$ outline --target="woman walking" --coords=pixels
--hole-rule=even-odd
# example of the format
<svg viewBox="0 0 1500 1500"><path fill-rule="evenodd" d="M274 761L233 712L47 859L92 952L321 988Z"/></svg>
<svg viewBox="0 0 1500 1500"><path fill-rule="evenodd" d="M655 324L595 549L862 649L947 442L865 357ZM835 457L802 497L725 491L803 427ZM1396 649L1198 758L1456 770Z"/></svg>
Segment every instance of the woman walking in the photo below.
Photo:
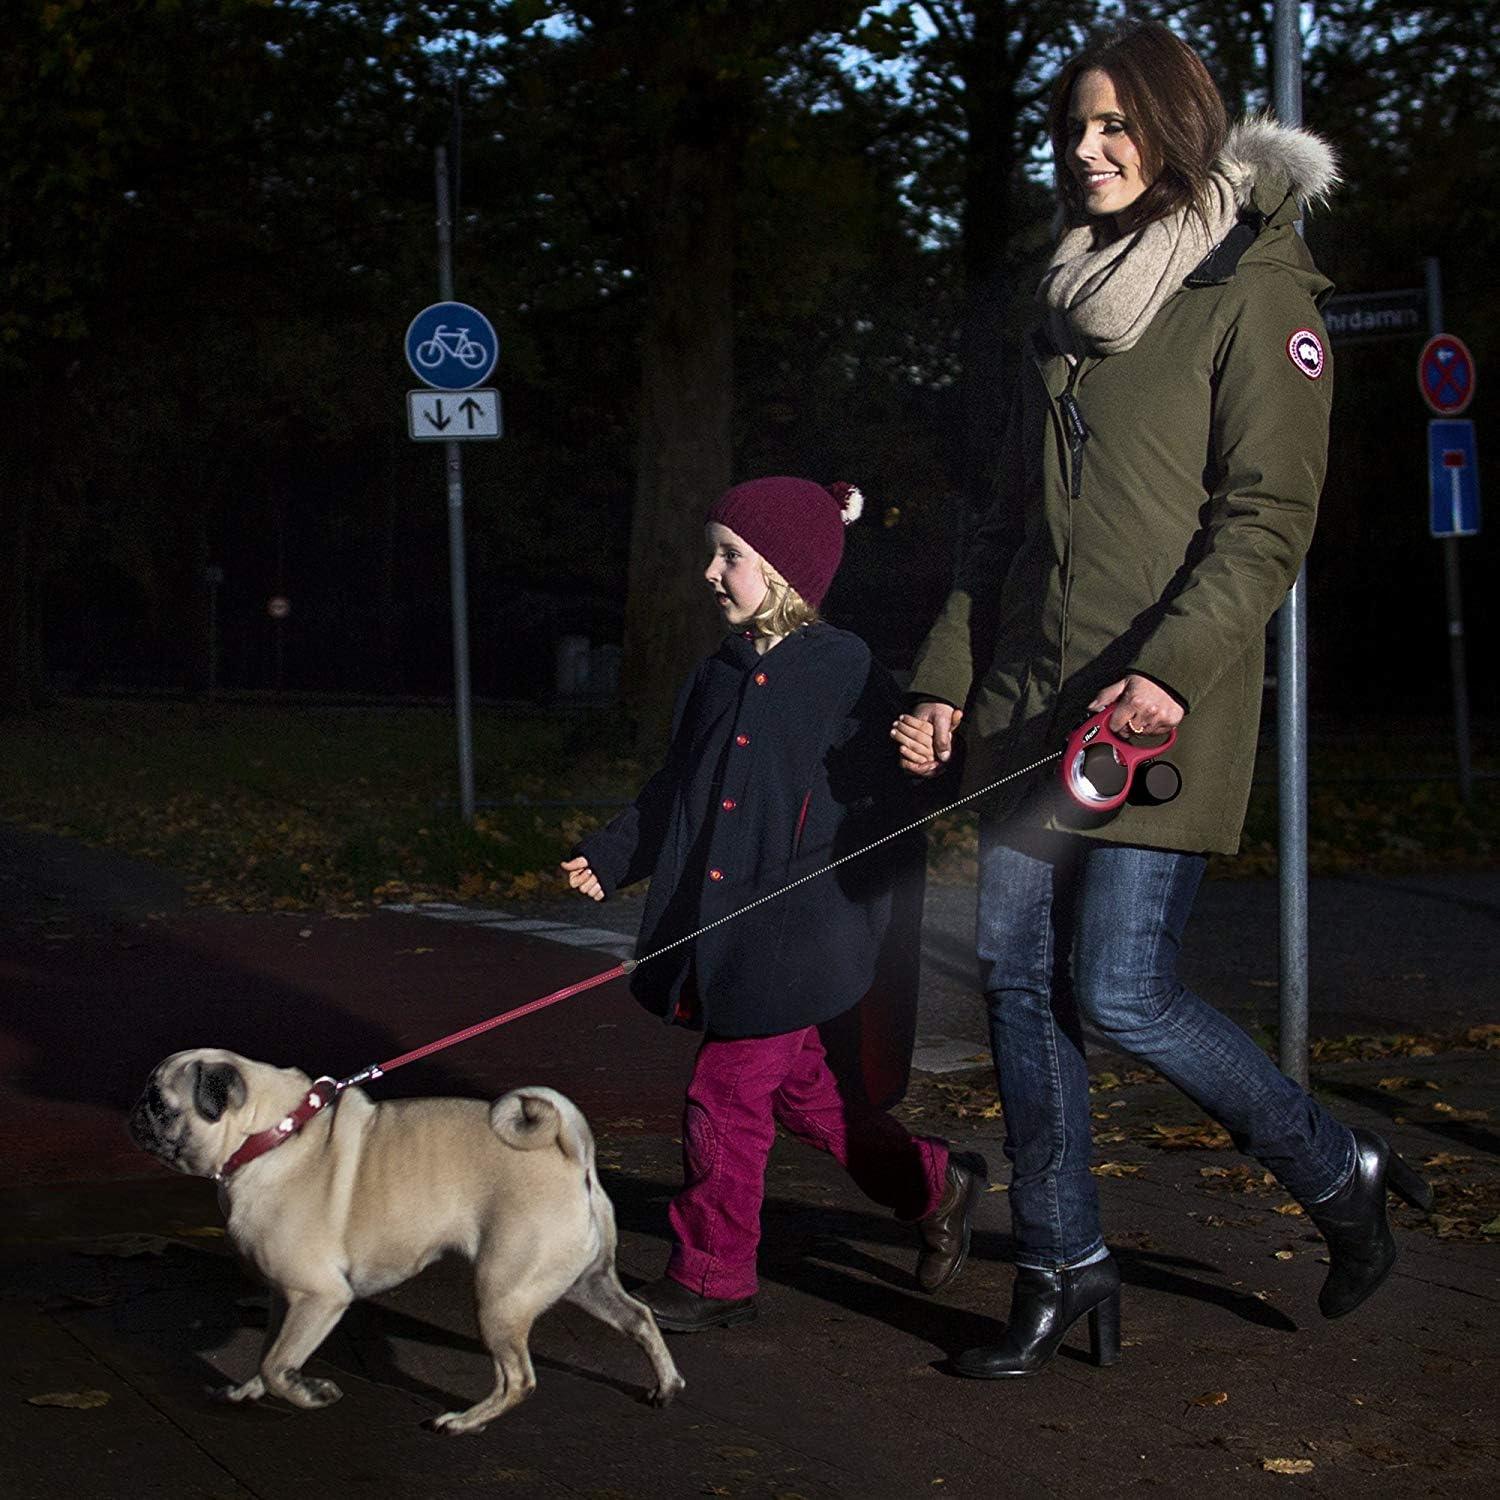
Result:
<svg viewBox="0 0 1500 1500"><path fill-rule="evenodd" d="M1351 1312L1382 1283L1396 1256L1384 1202L1387 1186L1426 1208L1429 1188L1377 1135L1347 1128L1281 1072L1242 1030L1185 987L1176 975L1177 950L1209 853L1237 850L1256 749L1266 624L1293 581L1311 538L1326 462L1332 377L1318 305L1329 289L1293 228L1305 205L1321 200L1338 180L1331 151L1314 136L1256 119L1229 130L1218 92L1198 56L1162 25L1130 25L1067 65L1055 84L1049 120L1063 233L1040 287L1042 316L1009 413L996 497L917 661L910 690L916 703L893 730L905 769L922 776L942 771L967 703L965 781L975 787L1056 747L1085 714L1112 706L1111 730L1148 738L1182 725L1172 759L1182 772L1182 793L1167 806L1128 805L1109 818L1082 813L1052 777L988 807L981 831L978 948L1013 1177L1009 1198L1018 1250L1012 1312L1003 1342L961 1354L956 1368L978 1378L1029 1374L1046 1364L1074 1322L1088 1313L1096 1361L1119 1357L1119 1275L1103 1236L1093 1176L1083 1024L1155 1067L1218 1121L1297 1198L1329 1244L1330 1268L1319 1305L1329 1318Z"/></svg>

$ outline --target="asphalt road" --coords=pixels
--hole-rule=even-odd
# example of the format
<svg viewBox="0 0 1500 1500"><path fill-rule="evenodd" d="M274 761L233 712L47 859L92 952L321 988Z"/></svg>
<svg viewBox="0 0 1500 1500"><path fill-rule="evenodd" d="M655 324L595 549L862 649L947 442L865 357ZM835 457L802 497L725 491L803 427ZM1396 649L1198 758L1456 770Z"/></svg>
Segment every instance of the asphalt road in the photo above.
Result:
<svg viewBox="0 0 1500 1500"><path fill-rule="evenodd" d="M326 1412L216 1406L205 1389L243 1378L255 1361L265 1303L229 1255L212 1183L173 1175L128 1142L122 1119L154 1062L179 1047L211 1043L328 1072L351 1071L598 972L629 946L637 903L491 915L472 910L247 916L183 907L175 881L136 862L0 825L0 1419L0 1491L7 1499L240 1500L477 1494L616 1500L891 1500L1252 1494L1474 1497L1500 1483L1494 1328L1500 1293L1495 1243L1478 1226L1496 1212L1500 1054L1477 1043L1322 1068L1320 1085L1342 1118L1380 1130L1435 1179L1440 1212L1429 1222L1399 1211L1400 1263L1377 1303L1334 1325L1316 1315L1323 1243L1257 1168L1203 1137L1201 1117L1162 1081L1099 1078L1097 1171L1111 1246L1125 1278L1125 1362L1098 1371L1070 1347L1035 1381L993 1384L952 1378L949 1357L997 1335L1011 1280L1001 1123L968 1079L917 1077L903 1110L914 1125L987 1155L997 1181L980 1203L968 1267L938 1298L916 1295L913 1232L867 1204L828 1157L783 1140L773 1150L762 1222L760 1319L742 1328L672 1341L688 1390L666 1413L644 1408L639 1351L573 1309L549 1312L533 1330L538 1392L477 1438L441 1443L418 1423L487 1389L490 1361L476 1339L469 1273L452 1259L349 1313L310 1364L347 1394ZM680 1178L679 1113L694 1037L654 1021L610 983L380 1080L373 1095L494 1094L527 1081L569 1092L588 1112L621 1231L619 1265L628 1286L659 1275L667 1249L666 1206ZM1446 1029L1458 1021L1500 1021L1487 964L1497 921L1496 881L1488 875L1380 883L1321 882L1314 892L1316 1027ZM1189 971L1210 998L1265 1015L1274 1001L1274 887L1245 883L1209 886L1190 940ZM968 894L934 889L929 900L921 1057L973 1066L985 1036L970 982Z"/></svg>
<svg viewBox="0 0 1500 1500"><path fill-rule="evenodd" d="M1309 1023L1312 1036L1418 1031L1449 1032L1468 1022L1500 1018L1500 973L1493 958L1500 945L1500 871L1425 874L1393 879L1350 877L1312 879L1309 886ZM1184 981L1248 1028L1275 1026L1278 1019L1278 886L1271 878L1205 881L1186 933L1181 968ZM925 906L918 1065L934 1072L956 1067L987 1048L987 1035L974 958L975 894L971 887L929 885ZM629 894L601 904L577 900L526 908L524 916L635 936L641 900Z"/></svg>

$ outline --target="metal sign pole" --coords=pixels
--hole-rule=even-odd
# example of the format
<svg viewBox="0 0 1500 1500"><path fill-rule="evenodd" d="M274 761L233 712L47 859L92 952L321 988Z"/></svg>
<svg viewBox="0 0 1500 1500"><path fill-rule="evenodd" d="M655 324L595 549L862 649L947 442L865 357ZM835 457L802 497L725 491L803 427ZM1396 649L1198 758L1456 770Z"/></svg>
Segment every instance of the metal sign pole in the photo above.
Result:
<svg viewBox="0 0 1500 1500"><path fill-rule="evenodd" d="M1279 1064L1283 1072L1303 1086L1308 1086L1308 894L1307 637L1306 569L1304 565L1279 612L1277 632L1278 777L1279 783ZM1274 0L1273 102L1276 116L1284 125L1296 127L1302 124L1302 45L1297 0Z"/></svg>
<svg viewBox="0 0 1500 1500"><path fill-rule="evenodd" d="M1466 681L1466 660L1457 535L1442 536L1450 665L1453 695L1459 790L1463 803L1469 806L1472 796L1469 713ZM1443 320L1441 268L1438 257L1427 257L1425 263L1429 332L1434 337L1444 332Z"/></svg>
<svg viewBox="0 0 1500 1500"><path fill-rule="evenodd" d="M464 821L472 825L475 814L475 802L464 530L461 444L453 440L444 443L447 486L451 597L461 812ZM438 146L435 151L435 164L440 295L445 302L453 301L452 236L446 147Z"/></svg>

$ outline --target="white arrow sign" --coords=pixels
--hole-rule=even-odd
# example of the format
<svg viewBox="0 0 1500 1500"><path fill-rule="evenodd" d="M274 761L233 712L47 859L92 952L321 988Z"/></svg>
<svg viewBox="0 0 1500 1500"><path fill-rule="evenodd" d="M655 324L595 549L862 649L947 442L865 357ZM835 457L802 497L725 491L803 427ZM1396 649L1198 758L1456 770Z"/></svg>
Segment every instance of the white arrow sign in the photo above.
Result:
<svg viewBox="0 0 1500 1500"><path fill-rule="evenodd" d="M494 439L502 436L499 392L491 388L462 391L414 390L407 393L409 436L416 441L446 441L476 439Z"/></svg>

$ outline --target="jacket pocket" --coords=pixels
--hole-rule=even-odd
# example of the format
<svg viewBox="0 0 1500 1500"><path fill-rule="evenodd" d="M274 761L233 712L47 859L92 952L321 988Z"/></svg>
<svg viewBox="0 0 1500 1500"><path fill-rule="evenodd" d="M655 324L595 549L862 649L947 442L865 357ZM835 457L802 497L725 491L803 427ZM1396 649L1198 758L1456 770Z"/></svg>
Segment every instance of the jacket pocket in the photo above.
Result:
<svg viewBox="0 0 1500 1500"><path fill-rule="evenodd" d="M810 788L804 797L796 822L791 854L795 856L800 850L804 829L808 814L812 795Z"/></svg>

